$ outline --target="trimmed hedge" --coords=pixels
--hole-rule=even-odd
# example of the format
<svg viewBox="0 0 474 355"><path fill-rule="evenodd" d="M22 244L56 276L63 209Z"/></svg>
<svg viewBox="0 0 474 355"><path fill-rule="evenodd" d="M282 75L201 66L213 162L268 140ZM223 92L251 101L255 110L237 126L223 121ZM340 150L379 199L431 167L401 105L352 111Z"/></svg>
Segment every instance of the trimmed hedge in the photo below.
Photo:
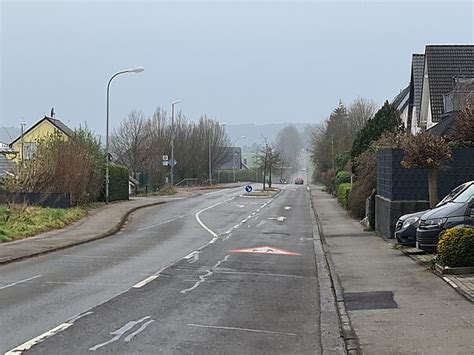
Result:
<svg viewBox="0 0 474 355"><path fill-rule="evenodd" d="M335 178L335 185L338 186L341 184L346 183L350 183L351 179L351 173L350 173L346 171L338 171Z"/></svg>
<svg viewBox="0 0 474 355"><path fill-rule="evenodd" d="M451 228L443 232L438 241L438 257L441 264L451 267L463 267L474 266L474 228Z"/></svg>
<svg viewBox="0 0 474 355"><path fill-rule="evenodd" d="M346 209L348 208L348 202L349 196L351 189L351 184L349 183L341 183L337 188L337 198L340 204Z"/></svg>
<svg viewBox="0 0 474 355"><path fill-rule="evenodd" d="M118 165L109 165L109 201L124 200L129 200L129 172L127 167Z"/></svg>

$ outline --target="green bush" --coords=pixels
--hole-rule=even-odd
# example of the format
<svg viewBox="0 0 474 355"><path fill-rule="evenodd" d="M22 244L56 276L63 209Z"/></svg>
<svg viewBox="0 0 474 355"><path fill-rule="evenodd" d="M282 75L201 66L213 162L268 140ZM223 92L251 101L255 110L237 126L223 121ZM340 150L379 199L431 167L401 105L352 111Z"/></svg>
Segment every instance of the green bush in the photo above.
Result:
<svg viewBox="0 0 474 355"><path fill-rule="evenodd" d="M343 207L347 209L349 196L351 189L351 184L349 183L341 183L337 188L337 197L339 202Z"/></svg>
<svg viewBox="0 0 474 355"><path fill-rule="evenodd" d="M351 179L351 173L350 173L346 171L338 171L335 178L335 182L336 186L340 186L338 185L345 183L350 183Z"/></svg>
<svg viewBox="0 0 474 355"><path fill-rule="evenodd" d="M450 267L463 267L474 266L474 228L451 228L443 232L439 239L438 246L438 257L441 264Z"/></svg>
<svg viewBox="0 0 474 355"><path fill-rule="evenodd" d="M118 165L109 165L109 201L124 200L129 200L129 172L127 167Z"/></svg>

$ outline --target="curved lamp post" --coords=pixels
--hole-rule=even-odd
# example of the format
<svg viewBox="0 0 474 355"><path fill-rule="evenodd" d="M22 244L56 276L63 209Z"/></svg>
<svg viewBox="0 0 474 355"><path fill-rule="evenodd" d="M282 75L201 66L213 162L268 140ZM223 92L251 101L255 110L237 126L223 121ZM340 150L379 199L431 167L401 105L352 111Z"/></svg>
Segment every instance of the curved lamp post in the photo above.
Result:
<svg viewBox="0 0 474 355"><path fill-rule="evenodd" d="M118 76L122 74L133 73L139 73L144 71L144 67L138 67L116 72L109 80L107 86L106 110L106 168L105 199L107 204L109 201L109 100L110 86L113 79Z"/></svg>
<svg viewBox="0 0 474 355"><path fill-rule="evenodd" d="M175 131L174 126L175 106L177 104L183 101L181 100L176 100L171 103L172 113L172 123L171 142L171 159L172 165L171 163L170 180L171 186L174 186L174 139Z"/></svg>

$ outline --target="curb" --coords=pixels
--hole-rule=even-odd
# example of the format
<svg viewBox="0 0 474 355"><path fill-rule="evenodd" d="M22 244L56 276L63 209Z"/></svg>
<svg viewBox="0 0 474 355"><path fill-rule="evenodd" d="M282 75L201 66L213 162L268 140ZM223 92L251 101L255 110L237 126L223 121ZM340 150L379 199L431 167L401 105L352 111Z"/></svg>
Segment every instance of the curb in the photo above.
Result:
<svg viewBox="0 0 474 355"><path fill-rule="evenodd" d="M113 227L107 231L103 233L89 238L84 240L77 241L73 241L69 244L57 247L53 247L50 249L35 252L25 255L23 255L5 260L0 261L0 265L3 265L15 262L33 257L42 255L76 246L111 236L119 232L124 226L127 222L131 214L141 209L167 203L167 201L159 201L148 204L134 207L126 212L121 218L119 222Z"/></svg>
<svg viewBox="0 0 474 355"><path fill-rule="evenodd" d="M317 229L319 235L324 256L329 273L332 289L338 315L340 326L341 335L344 342L346 353L350 355L361 355L362 353L357 335L353 327L349 316L346 309L343 289L335 269L335 266L330 255L324 235L319 216L313 204L313 196L310 188L311 209L313 212L316 223Z"/></svg>

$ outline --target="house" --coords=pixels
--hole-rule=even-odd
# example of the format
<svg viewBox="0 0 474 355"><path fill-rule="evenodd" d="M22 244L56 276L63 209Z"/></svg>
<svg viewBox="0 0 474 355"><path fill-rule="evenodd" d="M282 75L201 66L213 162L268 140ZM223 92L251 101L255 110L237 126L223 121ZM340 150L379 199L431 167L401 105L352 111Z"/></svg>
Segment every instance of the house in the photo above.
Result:
<svg viewBox="0 0 474 355"><path fill-rule="evenodd" d="M223 147L223 157L218 167L218 170L238 170L242 169L242 151L241 147Z"/></svg>
<svg viewBox="0 0 474 355"><path fill-rule="evenodd" d="M392 104L398 111L405 128L408 128L409 124L408 123L409 110L410 86L409 84L407 87L400 91L400 93L392 100Z"/></svg>
<svg viewBox="0 0 474 355"><path fill-rule="evenodd" d="M469 103L474 104L474 78L469 79L463 78L456 78L454 81L454 87L452 91L444 95L443 96L443 112L441 116L441 121L427 130L437 136L448 136L455 126L456 119L461 112Z"/></svg>
<svg viewBox="0 0 474 355"><path fill-rule="evenodd" d="M443 96L453 91L455 85L457 80L474 78L474 45L429 45L425 47L421 101L418 122L418 126L424 129L428 129L442 121L445 110L445 106Z"/></svg>
<svg viewBox="0 0 474 355"><path fill-rule="evenodd" d="M412 134L417 134L420 130L419 124L420 116L421 102L424 67L424 54L412 54L412 62L410 80L410 93L409 108L407 124L407 128L409 127Z"/></svg>
<svg viewBox="0 0 474 355"><path fill-rule="evenodd" d="M31 159L36 150L38 141L54 134L58 134L66 140L74 136L74 131L72 130L62 122L57 119L45 116L45 117L32 126L10 144L11 148L19 153L12 159L17 163L20 162L24 159L26 160Z"/></svg>
<svg viewBox="0 0 474 355"><path fill-rule="evenodd" d="M6 144L1 142L0 143L0 179L8 175L9 174L13 173L15 166L11 159L16 156L16 152Z"/></svg>

